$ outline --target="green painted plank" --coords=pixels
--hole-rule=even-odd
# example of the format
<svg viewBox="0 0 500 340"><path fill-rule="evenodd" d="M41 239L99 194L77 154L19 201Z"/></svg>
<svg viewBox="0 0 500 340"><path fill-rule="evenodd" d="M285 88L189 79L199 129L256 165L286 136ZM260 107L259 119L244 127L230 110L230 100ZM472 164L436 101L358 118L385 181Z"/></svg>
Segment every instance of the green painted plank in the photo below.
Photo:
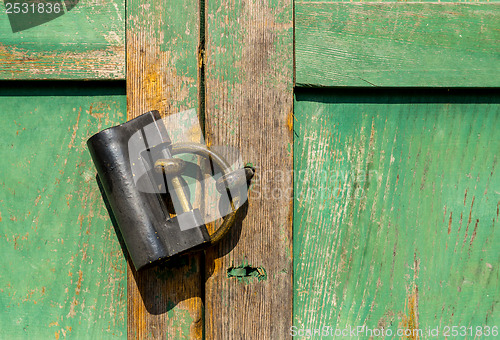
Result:
<svg viewBox="0 0 500 340"><path fill-rule="evenodd" d="M4 4L0 6L0 79L125 79L125 2L118 0L107 1L103 0L92 1L86 0L80 0L74 8L61 16L41 25L22 31L13 33L9 21Z"/></svg>
<svg viewBox="0 0 500 340"><path fill-rule="evenodd" d="M300 0L296 0L295 3L343 3L341 2L348 3L390 3L401 2L401 0L379 0L375 1L357 0ZM411 3L468 3L466 4L475 3L490 3L499 2L499 0L413 0L411 1L405 1L406 3L410 2Z"/></svg>
<svg viewBox="0 0 500 340"><path fill-rule="evenodd" d="M207 339L288 339L292 320L292 200L293 84L293 2L289 0L218 0L207 1L206 80L206 138L210 144L235 147L241 152L242 166L248 161L257 168L249 194L248 210L244 209L244 217L221 244L206 251L206 276L205 295ZM246 267L247 277L233 277L233 271ZM250 274L259 271L266 274L258 278Z"/></svg>
<svg viewBox="0 0 500 340"><path fill-rule="evenodd" d="M48 96L44 92L42 96L0 96L2 112L0 123L0 246L2 257L0 264L0 321L1 337L11 339L45 339L69 337L80 339L124 338L126 334L126 263L95 179L96 172L86 146L86 140L94 133L125 120L126 102L124 95L102 96Z"/></svg>
<svg viewBox="0 0 500 340"><path fill-rule="evenodd" d="M296 85L301 86L384 86L467 87L495 87L500 85L500 58L498 21L500 23L500 4L404 3L351 3L297 2L295 6L296 16Z"/></svg>
<svg viewBox="0 0 500 340"><path fill-rule="evenodd" d="M296 133L294 152L294 325L298 330L331 326L334 334L350 327L365 326L370 329L390 328L397 339L397 329L424 329L423 338L433 338L426 331L439 327L441 339L446 326L473 326L474 337L477 327L500 325L499 296L499 234L500 174L498 170L500 112L499 97L475 96L463 93L439 96L383 93L378 95L365 93L357 94L331 92L298 92L295 103Z"/></svg>

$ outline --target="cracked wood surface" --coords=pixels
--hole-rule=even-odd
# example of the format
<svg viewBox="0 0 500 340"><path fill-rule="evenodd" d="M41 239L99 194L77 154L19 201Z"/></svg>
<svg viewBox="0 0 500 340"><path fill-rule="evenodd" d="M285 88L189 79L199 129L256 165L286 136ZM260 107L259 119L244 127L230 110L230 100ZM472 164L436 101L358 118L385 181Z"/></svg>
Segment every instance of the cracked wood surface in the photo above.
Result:
<svg viewBox="0 0 500 340"><path fill-rule="evenodd" d="M41 25L17 33L12 32L7 14L0 15L0 79L34 79L71 79L76 80L103 79L125 79L125 2L118 0L105 1L101 0L92 1L86 0L81 0L72 10L57 18Z"/></svg>
<svg viewBox="0 0 500 340"><path fill-rule="evenodd" d="M129 266L129 337L199 338L203 335L215 339L253 338L260 335L266 338L285 338L291 323L291 199L292 133L291 128L292 96L292 11L290 2L271 1L264 3L245 1L235 7L231 3L210 1L206 5L206 37L205 66L207 111L204 117L207 143L213 145L219 144L236 146L242 151L244 161L252 162L259 168L246 219L221 246L207 251L205 277L201 276L199 255L190 257L185 264L173 269L161 268L137 275ZM196 2L181 4L175 2L146 4L129 1L126 8L131 8L127 20L127 68L128 118L158 107L165 115L200 105L197 95L199 88L198 67L203 66L202 53L198 53L199 9ZM226 271L234 261L255 264L259 279L242 281L228 279ZM205 283L205 326L202 317L202 287ZM283 192L280 197L273 198L269 196L273 188ZM275 183L274 175L281 171L283 180ZM242 318L250 318L252 323L242 322Z"/></svg>
<svg viewBox="0 0 500 340"><path fill-rule="evenodd" d="M292 2L277 0L256 1L252 0L236 1L206 1L207 10L206 45L206 139L210 145L227 145L237 147L241 152L243 163L251 162L257 169L249 195L248 211L242 223L238 223L222 244L206 251L206 298L205 302L206 334L207 339L284 339L288 337L292 314L292 223L292 118L293 102L292 97L293 71ZM249 266L245 273L256 272L254 277L228 277L228 270Z"/></svg>
<svg viewBox="0 0 500 340"><path fill-rule="evenodd" d="M390 328L395 335L397 329L426 329L439 327L441 338L444 326L496 326L500 319L498 307L499 201L500 174L498 170L500 110L499 97L471 91L408 91L404 93L386 90L376 92L369 90L347 91L297 90L295 106L296 130L294 161L295 175L294 254L294 325L300 328L319 328L326 325L339 330L363 325L370 329ZM434 338L424 334L421 338Z"/></svg>
<svg viewBox="0 0 500 340"><path fill-rule="evenodd" d="M155 109L165 116L188 109L198 107L198 75L199 9L197 0L181 1L174 0L145 2L137 0L127 0L127 118L131 119L145 112ZM181 258L178 262L136 273L129 263L128 272L128 339L200 339L204 329L200 253Z"/></svg>
<svg viewBox="0 0 500 340"><path fill-rule="evenodd" d="M0 156L1 160L0 181L0 246L2 257L0 264L0 313L1 337L11 339L42 339L83 338L116 339L126 336L126 264L95 178L95 169L86 145L87 139L98 131L124 121L126 110L125 97L121 95L97 96L75 87L67 90L64 95L53 96L54 92L30 88L29 95L3 88L0 103L2 110L0 129Z"/></svg>

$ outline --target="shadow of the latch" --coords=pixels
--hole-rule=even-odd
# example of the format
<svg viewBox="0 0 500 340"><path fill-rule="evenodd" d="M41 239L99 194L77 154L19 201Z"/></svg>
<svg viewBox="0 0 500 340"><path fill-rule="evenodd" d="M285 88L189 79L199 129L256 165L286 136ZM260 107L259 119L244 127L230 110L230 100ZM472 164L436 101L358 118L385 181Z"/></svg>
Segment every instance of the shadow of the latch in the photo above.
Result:
<svg viewBox="0 0 500 340"><path fill-rule="evenodd" d="M237 210L236 222L228 233L216 246L220 251L211 251L211 254L215 253L218 255L207 257L208 264L200 260L205 258L200 251L174 257L166 262L157 266L136 271L132 263L116 220L98 176L95 176L98 186L119 242L123 256L127 259L127 264L135 280L135 285L127 284L129 290L136 287L140 294L146 309L151 315L161 315L173 309L182 301L198 297L204 302L202 296L204 289L199 289L213 273L214 260L227 254L234 248L240 239L243 219L246 217L248 209L248 200ZM132 292L128 291L128 296ZM195 292L200 294L193 294Z"/></svg>

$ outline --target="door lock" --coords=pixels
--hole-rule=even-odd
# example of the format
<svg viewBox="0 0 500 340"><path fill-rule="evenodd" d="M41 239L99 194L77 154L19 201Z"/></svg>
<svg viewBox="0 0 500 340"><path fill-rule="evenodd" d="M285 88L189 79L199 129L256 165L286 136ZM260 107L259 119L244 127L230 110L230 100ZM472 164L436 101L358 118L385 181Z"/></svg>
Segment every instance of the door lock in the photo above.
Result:
<svg viewBox="0 0 500 340"><path fill-rule="evenodd" d="M134 266L137 270L157 264L176 256L214 244L224 237L236 220L237 211L247 197L248 185L256 170L250 165L233 171L227 161L216 152L199 143L172 143L158 111L150 111L123 124L106 129L89 138L87 144L97 171L97 176L102 188L103 195L109 204L110 212L114 217ZM216 180L215 188L229 203L229 207L220 225L213 233L209 234L199 209L192 206L190 199L191 193L183 177L189 176L188 165L194 165L179 158L180 154L193 154L209 160L211 165L222 175Z"/></svg>

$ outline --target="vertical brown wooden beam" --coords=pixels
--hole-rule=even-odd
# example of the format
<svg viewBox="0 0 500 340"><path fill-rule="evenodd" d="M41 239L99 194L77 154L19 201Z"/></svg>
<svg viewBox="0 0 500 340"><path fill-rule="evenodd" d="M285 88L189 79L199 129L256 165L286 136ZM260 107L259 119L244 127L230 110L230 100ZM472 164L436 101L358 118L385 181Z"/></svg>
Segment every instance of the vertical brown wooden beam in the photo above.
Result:
<svg viewBox="0 0 500 340"><path fill-rule="evenodd" d="M257 167L246 217L219 246L207 251L206 258L206 338L211 339L283 339L289 337L292 317L292 207L293 73L292 1L270 0L207 0L206 54L206 140L213 145L229 145L239 147L244 162L251 162ZM260 281L256 278L228 278L227 271L231 267L241 265L264 268L268 278Z"/></svg>
<svg viewBox="0 0 500 340"><path fill-rule="evenodd" d="M166 115L192 108L198 108L198 76L199 8L197 0L178 1L174 0L154 0L146 2L137 0L127 0L127 118L131 119L149 110L155 109ZM133 269L129 260L128 275L128 339L160 338L177 339L194 339L201 338L203 332L202 293L202 283L200 271L200 254L181 259L181 263L174 266L170 264L164 268L156 268L137 273Z"/></svg>

